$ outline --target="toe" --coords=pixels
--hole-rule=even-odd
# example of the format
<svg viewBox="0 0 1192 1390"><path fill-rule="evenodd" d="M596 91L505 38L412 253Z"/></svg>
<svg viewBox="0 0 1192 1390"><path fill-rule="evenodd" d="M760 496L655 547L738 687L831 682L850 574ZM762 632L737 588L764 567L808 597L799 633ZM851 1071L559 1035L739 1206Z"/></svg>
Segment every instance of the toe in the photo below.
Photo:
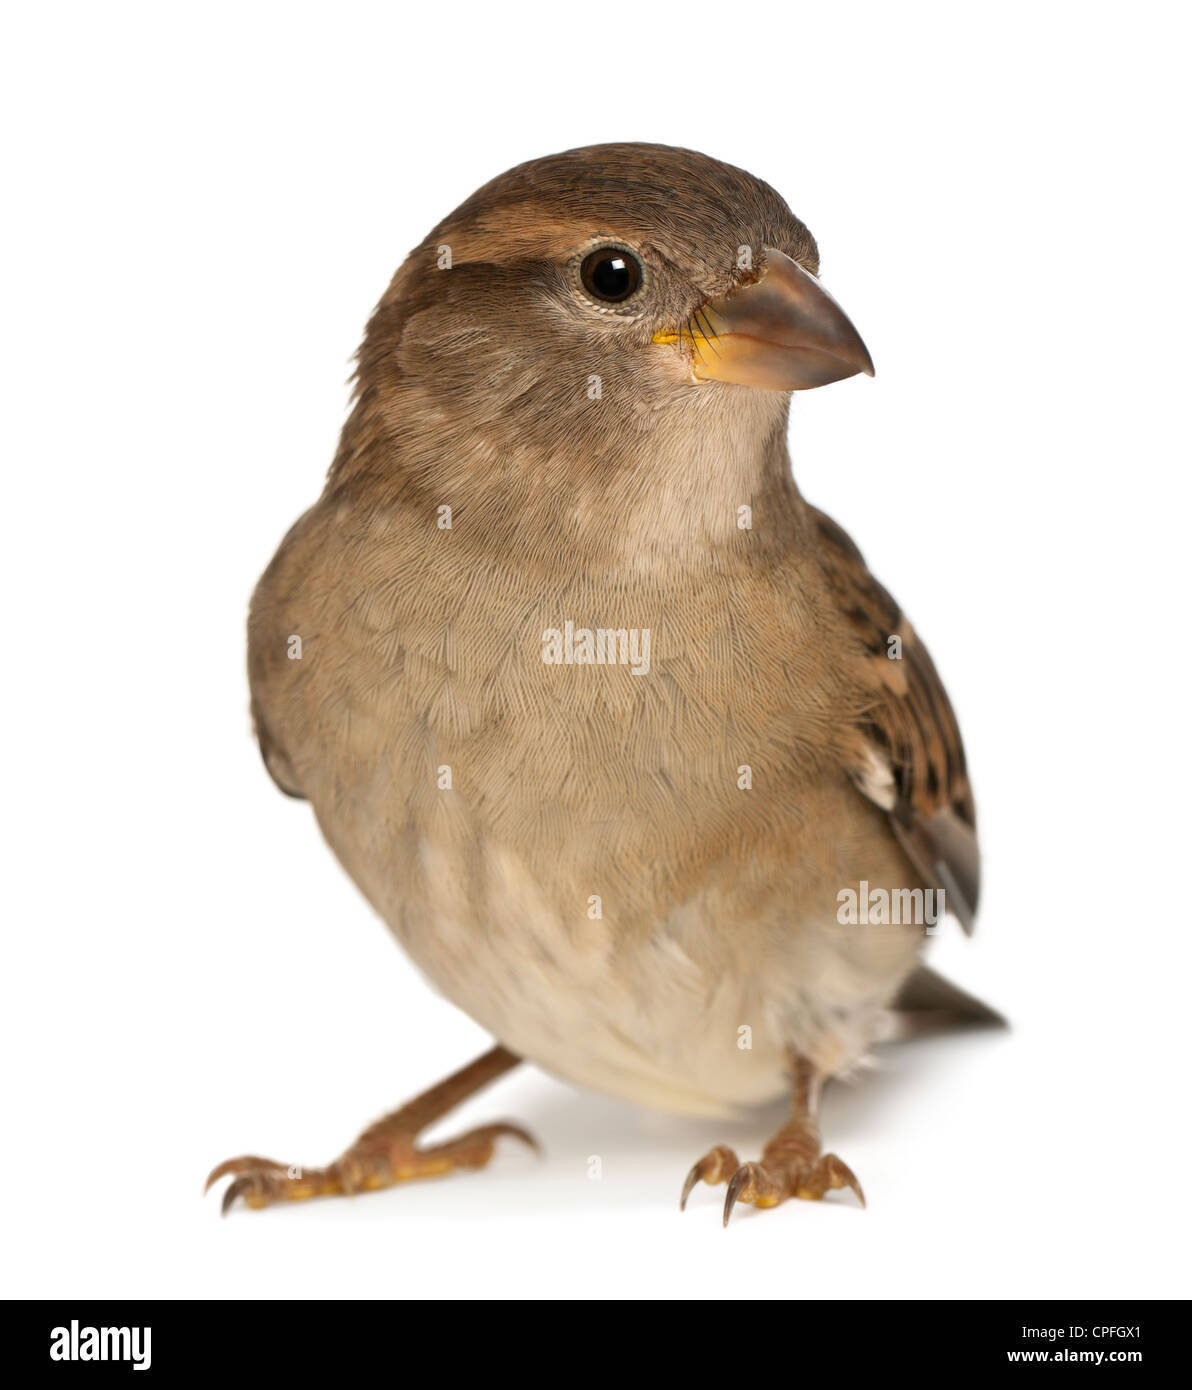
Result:
<svg viewBox="0 0 1192 1390"><path fill-rule="evenodd" d="M238 1198L243 1198L246 1206L257 1210L268 1205L271 1199L268 1194L267 1175L263 1172L250 1172L237 1177L226 1189L221 1204L221 1214L225 1217Z"/></svg>
<svg viewBox="0 0 1192 1390"><path fill-rule="evenodd" d="M726 1146L720 1145L713 1148L696 1163L689 1172L683 1186L680 1203L680 1211L685 1210L687 1200L695 1185L701 1180L711 1185L727 1180L740 1166L739 1160L733 1151Z"/></svg>
<svg viewBox="0 0 1192 1390"><path fill-rule="evenodd" d="M255 1171L277 1172L284 1171L284 1167L275 1161L257 1156L246 1155L237 1158L226 1160L215 1167L208 1176L204 1185L204 1195L221 1177Z"/></svg>
<svg viewBox="0 0 1192 1390"><path fill-rule="evenodd" d="M781 1186L760 1163L752 1162L740 1166L730 1179L724 1207L723 1224L726 1228L738 1200L762 1207L770 1207L779 1204L786 1195Z"/></svg>
<svg viewBox="0 0 1192 1390"><path fill-rule="evenodd" d="M867 1206L866 1200L860 1184L852 1170L835 1153L829 1153L820 1160L820 1166L827 1174L829 1187L833 1189L849 1188L854 1192L863 1208Z"/></svg>

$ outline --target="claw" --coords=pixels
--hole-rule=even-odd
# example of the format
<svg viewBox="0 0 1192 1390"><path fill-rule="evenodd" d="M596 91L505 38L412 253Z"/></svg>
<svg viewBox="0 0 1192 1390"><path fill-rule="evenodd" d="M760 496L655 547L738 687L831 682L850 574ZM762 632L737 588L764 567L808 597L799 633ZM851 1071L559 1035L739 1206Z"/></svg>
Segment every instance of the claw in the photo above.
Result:
<svg viewBox="0 0 1192 1390"><path fill-rule="evenodd" d="M835 1190L847 1186L855 1193L863 1209L868 1206L860 1184L853 1172L837 1155L829 1153L821 1160L821 1164L829 1180L829 1186Z"/></svg>
<svg viewBox="0 0 1192 1390"><path fill-rule="evenodd" d="M691 1192L701 1176L701 1164L698 1160L690 1170L685 1180L681 1194L680 1203L680 1212L685 1211L686 1203Z"/></svg>
<svg viewBox="0 0 1192 1390"><path fill-rule="evenodd" d="M751 1170L753 1165L743 1165L734 1174L729 1182L724 1206L722 1226L726 1229L734 1208L742 1192L749 1184L753 1175Z"/></svg>
<svg viewBox="0 0 1192 1390"><path fill-rule="evenodd" d="M522 1142L536 1154L541 1156L543 1152L542 1146L535 1136L525 1129L512 1123L504 1122L489 1126L490 1131L494 1137L505 1136L515 1138Z"/></svg>
<svg viewBox="0 0 1192 1390"><path fill-rule="evenodd" d="M727 1146L718 1145L697 1161L687 1176L681 1195L680 1206L681 1212L685 1210L686 1201L697 1182L702 1180L712 1185L724 1180L737 1170L740 1165L735 1153Z"/></svg>
<svg viewBox="0 0 1192 1390"><path fill-rule="evenodd" d="M221 1215L225 1217L239 1195L244 1195L246 1204L251 1207L262 1207L267 1204L260 1199L254 1200L247 1195L250 1191L255 1191L257 1184L255 1179L250 1176L242 1176L235 1179L229 1186L225 1192L221 1204Z"/></svg>
<svg viewBox="0 0 1192 1390"><path fill-rule="evenodd" d="M284 1166L276 1161L254 1156L247 1156L226 1160L217 1165L207 1177L203 1189L204 1195L209 1191L213 1184L221 1178L230 1174L237 1174L252 1170L282 1171Z"/></svg>

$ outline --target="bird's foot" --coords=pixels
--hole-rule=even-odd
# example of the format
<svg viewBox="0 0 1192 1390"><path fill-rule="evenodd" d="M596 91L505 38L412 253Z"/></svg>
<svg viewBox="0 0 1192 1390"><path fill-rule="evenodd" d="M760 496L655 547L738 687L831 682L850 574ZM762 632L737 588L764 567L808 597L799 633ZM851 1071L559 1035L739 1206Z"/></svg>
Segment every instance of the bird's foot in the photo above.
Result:
<svg viewBox="0 0 1192 1390"><path fill-rule="evenodd" d="M426 1147L417 1146L417 1135L449 1108L517 1062L515 1057L498 1048L408 1105L370 1126L342 1155L327 1167L310 1169L249 1155L224 1161L208 1175L204 1192L225 1175L234 1178L223 1195L222 1210L225 1214L239 1197L249 1208L260 1209L275 1203L332 1195L348 1195L385 1188L401 1182L445 1175L459 1168L482 1168L491 1159L498 1139L508 1135L537 1150L538 1144L526 1130L507 1122L478 1127L453 1140Z"/></svg>
<svg viewBox="0 0 1192 1390"><path fill-rule="evenodd" d="M497 1137L511 1136L536 1149L538 1144L526 1130L505 1122L474 1129L454 1140L423 1149L416 1146L414 1134L398 1130L384 1132L384 1121L373 1127L328 1167L309 1169L250 1156L226 1160L213 1169L206 1182L205 1191L223 1176L236 1175L224 1194L221 1208L225 1214L240 1196L249 1208L259 1209L275 1203L329 1195L348 1195L381 1189L406 1181L445 1175L458 1168L483 1168L492 1157Z"/></svg>
<svg viewBox="0 0 1192 1390"><path fill-rule="evenodd" d="M682 1211L693 1188L701 1180L709 1184L728 1183L722 1223L727 1226L736 1203L740 1201L764 1208L774 1207L788 1199L820 1200L830 1190L850 1187L864 1207L866 1203L861 1186L849 1167L836 1154L821 1154L818 1131L812 1126L790 1126L765 1147L761 1161L742 1164L732 1149L722 1145L713 1148L692 1167L684 1183L680 1206Z"/></svg>

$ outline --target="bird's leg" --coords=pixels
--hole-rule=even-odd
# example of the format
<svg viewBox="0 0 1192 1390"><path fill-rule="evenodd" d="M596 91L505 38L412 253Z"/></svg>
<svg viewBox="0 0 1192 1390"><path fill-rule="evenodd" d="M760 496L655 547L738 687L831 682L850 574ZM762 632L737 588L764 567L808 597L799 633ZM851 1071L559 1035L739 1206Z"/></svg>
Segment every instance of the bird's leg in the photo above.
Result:
<svg viewBox="0 0 1192 1390"><path fill-rule="evenodd" d="M220 1163L208 1176L205 1191L222 1176L235 1175L223 1198L222 1209L225 1214L239 1196L253 1209L281 1201L375 1190L408 1180L443 1175L457 1168L483 1167L491 1158L497 1138L508 1135L537 1148L536 1142L524 1129L506 1122L479 1127L455 1139L421 1149L415 1142L421 1131L472 1094L519 1063L519 1057L498 1046L389 1115L369 1126L339 1158L325 1168L307 1169L249 1155Z"/></svg>
<svg viewBox="0 0 1192 1390"><path fill-rule="evenodd" d="M693 1166L685 1182L681 1198L681 1210L696 1183L702 1180L710 1184L728 1181L723 1221L726 1227L737 1200L763 1207L773 1207L791 1197L819 1201L829 1189L852 1188L863 1206L865 1201L860 1184L850 1169L834 1154L823 1154L817 1119L822 1080L812 1064L797 1055L793 1059L793 1102L791 1118L763 1149L760 1162L741 1164L733 1151L725 1146L716 1146Z"/></svg>

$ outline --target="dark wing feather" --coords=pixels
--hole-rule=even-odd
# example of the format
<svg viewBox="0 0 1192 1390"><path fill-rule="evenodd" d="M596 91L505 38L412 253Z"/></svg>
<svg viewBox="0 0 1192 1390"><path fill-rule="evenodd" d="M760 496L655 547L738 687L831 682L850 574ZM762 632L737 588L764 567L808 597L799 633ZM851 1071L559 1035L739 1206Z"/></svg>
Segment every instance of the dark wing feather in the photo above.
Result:
<svg viewBox="0 0 1192 1390"><path fill-rule="evenodd" d="M869 572L859 550L843 530L823 513L813 512L825 574L841 610L860 644L861 683L867 697L858 728L858 744L849 770L861 791L888 812L902 848L929 885L945 890L947 904L971 932L979 899L980 863L974 806L959 729L948 698L929 654L894 600ZM892 660L892 638L898 638L900 657Z"/></svg>

